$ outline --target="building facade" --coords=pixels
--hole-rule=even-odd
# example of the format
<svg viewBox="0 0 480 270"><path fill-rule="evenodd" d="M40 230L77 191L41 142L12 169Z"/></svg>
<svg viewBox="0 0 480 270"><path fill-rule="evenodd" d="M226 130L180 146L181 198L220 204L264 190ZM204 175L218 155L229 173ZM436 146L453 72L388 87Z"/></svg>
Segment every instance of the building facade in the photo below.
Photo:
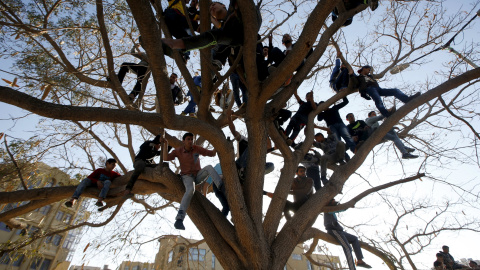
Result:
<svg viewBox="0 0 480 270"><path fill-rule="evenodd" d="M115 270L155 270L155 266L154 263L137 262L133 261L123 261L119 267Z"/></svg>
<svg viewBox="0 0 480 270"><path fill-rule="evenodd" d="M15 252L5 253L0 259L0 270L67 270L73 255L76 245L80 241L81 228L41 238ZM24 241L28 241L31 236L41 234L45 234L63 229L68 226L82 222L88 219L89 213L85 211L87 201L81 200L73 207L69 208L65 207L63 201L41 207L27 214L17 218L28 225L23 229L11 229L4 223L0 221L0 250L11 245ZM53 168L43 163L38 163L34 170L29 173L28 178L28 188L36 188L69 185L77 184L68 175L57 168ZM28 202L17 203L0 205L0 213L10 210L28 203ZM9 190L8 186L1 186L0 190Z"/></svg>
<svg viewBox="0 0 480 270"><path fill-rule="evenodd" d="M155 269L170 270L202 269L221 270L225 269L220 264L205 242L188 239L176 236L168 236L159 240L160 247L155 259ZM286 270L316 270L341 269L342 267L338 256L329 256L317 254L312 254L312 259L323 264L331 266L332 267L320 267L313 264L303 255L304 251L303 246L297 245L284 268ZM133 270L131 269L118 269L121 270Z"/></svg>

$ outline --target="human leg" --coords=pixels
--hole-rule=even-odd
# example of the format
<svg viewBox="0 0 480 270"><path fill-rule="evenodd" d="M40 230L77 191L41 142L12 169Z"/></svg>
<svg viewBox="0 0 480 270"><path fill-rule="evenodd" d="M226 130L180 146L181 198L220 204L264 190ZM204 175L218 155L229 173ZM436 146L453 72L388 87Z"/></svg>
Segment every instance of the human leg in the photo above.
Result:
<svg viewBox="0 0 480 270"><path fill-rule="evenodd" d="M319 166L315 165L314 165L307 168L306 173L307 177L311 178L313 179L315 191L317 191L321 188L320 177L320 173Z"/></svg>
<svg viewBox="0 0 480 270"><path fill-rule="evenodd" d="M81 182L77 187L73 195L72 194L72 198L77 199L78 199L83 192L86 187L91 186L92 182L89 178L86 178L81 181Z"/></svg>
<svg viewBox="0 0 480 270"><path fill-rule="evenodd" d="M321 176L321 180L325 186L327 182L328 184L327 178L326 180L326 176L327 164L329 159L328 155L323 155L320 159L320 164Z"/></svg>
<svg viewBox="0 0 480 270"><path fill-rule="evenodd" d="M137 64L133 63L131 63L123 62L117 75L117 76L121 84L122 82L123 84L124 77L125 79L126 74L129 70L129 66L134 66Z"/></svg>
<svg viewBox="0 0 480 270"><path fill-rule="evenodd" d="M223 185L223 182L219 175L216 171L211 165L207 165L197 173L197 175L195 178L195 184L199 184L205 181L208 177L209 175L212 179L214 184L219 188Z"/></svg>
<svg viewBox="0 0 480 270"><path fill-rule="evenodd" d="M194 113L195 113L195 110L196 104L194 100L193 96L189 90L188 95L190 98L190 100L186 108L184 109L183 114Z"/></svg>
<svg viewBox="0 0 480 270"><path fill-rule="evenodd" d="M241 103L239 91L239 85L240 81L239 76L236 72L233 72L230 76L230 80L234 94L234 100L238 107L240 107Z"/></svg>
<svg viewBox="0 0 480 270"><path fill-rule="evenodd" d="M326 231L335 238L339 243L342 247L347 260L348 266L349 266L349 270L356 270L354 260L352 254L352 250L349 244L349 242L346 238L343 231L331 230Z"/></svg>
<svg viewBox="0 0 480 270"><path fill-rule="evenodd" d="M111 183L111 181L110 180L107 180L103 181L103 186L99 195L99 198L103 200L104 199L105 199L110 187Z"/></svg>
<svg viewBox="0 0 480 270"><path fill-rule="evenodd" d="M335 154L334 162L340 162L344 160L345 159L346 151L346 144L340 141L337 144Z"/></svg>
<svg viewBox="0 0 480 270"><path fill-rule="evenodd" d="M338 123L334 124L338 133L344 140L349 149L353 152L355 151L355 147L356 145L351 136L345 124L343 123Z"/></svg>
<svg viewBox="0 0 480 270"><path fill-rule="evenodd" d="M148 68L144 66L135 66L131 67L133 71L135 71L137 75L137 81L131 93L130 92L130 96L136 97L141 91L142 83Z"/></svg>
<svg viewBox="0 0 480 270"><path fill-rule="evenodd" d="M179 219L183 221L186 215L186 212L193 196L195 191L195 187L194 182L195 182L195 178L190 175L182 175L181 178L183 183L185 187L185 192L183 197L182 198L177 216L176 215L176 220L180 220Z"/></svg>
<svg viewBox="0 0 480 270"><path fill-rule="evenodd" d="M390 114L385 107L382 100L380 95L378 91L379 88L373 87L368 87L367 89L366 87L366 92L374 101L377 108L383 116L387 117L391 115Z"/></svg>
<svg viewBox="0 0 480 270"><path fill-rule="evenodd" d="M360 245L360 243L357 236L352 235L346 232L343 232L343 234L346 240L350 243L353 248L353 250L357 259L357 260L361 260L364 258L362 252Z"/></svg>
<svg viewBox="0 0 480 270"><path fill-rule="evenodd" d="M377 88L378 94L381 96L393 96L400 100L404 103L406 103L409 101L409 97L401 91L399 89L393 88L385 89L381 88Z"/></svg>
<svg viewBox="0 0 480 270"><path fill-rule="evenodd" d="M221 209L222 214L226 217L228 214L230 210L225 192L224 188L222 189L217 188L216 185L213 185L213 188L215 195L220 202L222 206L222 211Z"/></svg>
<svg viewBox="0 0 480 270"><path fill-rule="evenodd" d="M407 153L407 152L403 143L394 130L392 129L383 137L388 140L393 141L398 150L403 154Z"/></svg>
<svg viewBox="0 0 480 270"><path fill-rule="evenodd" d="M126 190L132 191L130 190L132 190L135 183L140 175L144 170L146 166L146 164L144 160L139 159L135 161L134 166L134 171L128 183L127 182Z"/></svg>

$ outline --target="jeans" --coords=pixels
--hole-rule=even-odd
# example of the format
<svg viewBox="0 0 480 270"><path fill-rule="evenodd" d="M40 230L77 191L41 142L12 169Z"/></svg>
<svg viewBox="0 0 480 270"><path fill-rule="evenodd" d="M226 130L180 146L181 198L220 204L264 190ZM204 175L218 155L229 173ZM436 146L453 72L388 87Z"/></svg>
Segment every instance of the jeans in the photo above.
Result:
<svg viewBox="0 0 480 270"><path fill-rule="evenodd" d="M129 181L126 186L126 189L131 191L132 190L134 185L141 173L143 173L146 167L151 167L153 168L157 166L159 164L147 164L146 161L145 161L141 159L137 159L134 163L134 172L131 177Z"/></svg>
<svg viewBox="0 0 480 270"><path fill-rule="evenodd" d="M321 179L324 185L327 183L326 176L327 165L330 163L334 164L344 159L345 155L345 145L342 141L338 141L335 153L329 155L327 154L323 155L320 160L321 172Z"/></svg>
<svg viewBox="0 0 480 270"><path fill-rule="evenodd" d="M197 104L195 102L193 96L190 91L189 91L187 95L190 97L190 100L187 106L184 110L183 113L187 114L190 113L195 113L196 109L195 109Z"/></svg>
<svg viewBox="0 0 480 270"><path fill-rule="evenodd" d="M404 103L408 103L409 97L398 89L394 88L390 89L386 89L374 87L368 87L365 91L374 101L377 108L383 116L388 117L390 114L386 109L381 98L381 96L393 96L400 100Z"/></svg>
<svg viewBox="0 0 480 270"><path fill-rule="evenodd" d="M130 70L137 74L137 81L134 87L132 92L129 94L133 94L135 98L139 94L141 90L141 88L142 82L148 69L148 67L139 65L134 63L125 63L127 62L123 63L122 64L117 76L118 76L120 83L123 83L126 73Z"/></svg>
<svg viewBox="0 0 480 270"><path fill-rule="evenodd" d="M232 85L232 89L234 93L234 98L237 105L239 107L242 103L240 99L239 90L243 91L242 92L243 103L247 103L248 98L247 94L247 90L245 86L240 80L239 75L235 72L233 72L230 76L231 83Z"/></svg>
<svg viewBox="0 0 480 270"><path fill-rule="evenodd" d="M83 179L81 182L77 187L72 197L78 199L83 192L86 187L94 186L98 186L97 185L96 183L92 183L92 180L88 178ZM99 195L99 198L104 199L106 196L109 190L110 184L111 186L111 182L110 180L106 180L101 182L104 184Z"/></svg>
<svg viewBox="0 0 480 270"><path fill-rule="evenodd" d="M192 175L182 175L181 178L183 183L185 187L185 193L181 201L178 214L177 213L176 219L184 220L190 202L193 197L195 190L195 185L200 184L206 180L210 175L212 178L214 183L220 191L223 185L223 182L218 174L212 166L208 165L199 171L196 176Z"/></svg>
<svg viewBox="0 0 480 270"><path fill-rule="evenodd" d="M392 129L384 136L384 139L386 139L394 142L395 145L402 154L408 153L406 152L405 146L401 140L398 136L396 132Z"/></svg>
<svg viewBox="0 0 480 270"><path fill-rule="evenodd" d="M335 123L335 124L328 126L331 131L336 137L339 142L341 137L342 138L343 138L346 143L348 147L352 152L352 154L355 150L356 145L351 136L346 125L343 123Z"/></svg>
<svg viewBox="0 0 480 270"><path fill-rule="evenodd" d="M320 174L320 170L319 166L315 165L312 166L308 167L307 166L306 173L307 177L311 178L313 179L315 191L317 191L322 187L320 181L321 181ZM326 183L325 182L324 180L324 186Z"/></svg>
<svg viewBox="0 0 480 270"><path fill-rule="evenodd" d="M358 260L359 260L363 259L363 255L361 249L360 244L357 237L343 231L333 230L327 230L327 233L331 235L335 238L336 238L342 247L346 256L349 267L349 270L355 270L355 264L352 256L352 247L354 252L357 259ZM353 246L351 247L350 244Z"/></svg>
<svg viewBox="0 0 480 270"><path fill-rule="evenodd" d="M307 122L308 120L308 115L304 115L296 114L290 119L290 121L286 129L285 133L289 138L289 139L293 140L296 138L300 131ZM289 136L290 132L292 134Z"/></svg>

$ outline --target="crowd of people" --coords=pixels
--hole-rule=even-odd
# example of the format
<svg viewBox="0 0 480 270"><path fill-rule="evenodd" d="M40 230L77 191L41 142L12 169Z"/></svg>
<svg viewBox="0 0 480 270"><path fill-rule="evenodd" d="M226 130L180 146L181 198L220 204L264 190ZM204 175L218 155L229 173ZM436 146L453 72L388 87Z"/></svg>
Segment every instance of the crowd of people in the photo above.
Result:
<svg viewBox="0 0 480 270"><path fill-rule="evenodd" d="M433 264L434 270L445 270L466 269L480 269L480 267L476 261L470 260L468 266L456 262L452 255L450 254L448 246L444 245L443 247L442 245L442 251L439 251L436 255L436 259Z"/></svg>
<svg viewBox="0 0 480 270"><path fill-rule="evenodd" d="M339 111L345 109L349 103L347 96L339 103L317 114L317 122L325 121L326 126L314 125L327 133L316 132L313 141L296 142L297 137L308 121L309 114L325 101L315 102L313 92L306 93L304 101L295 90L294 95L300 107L295 113L285 108L279 109L273 121L275 126L284 137L286 144L294 148L308 144L310 149L298 166L291 188L293 202L287 200L284 209L285 219L291 219L291 213L296 211L317 191L328 183L327 168L332 165L342 165L350 160L350 155L354 154L379 126L379 122L393 114L396 108L386 109L381 97L394 96L405 104L418 97L420 93L409 96L398 89L390 89L382 88L371 73L372 67L367 65L361 67L356 76L347 63L341 63L339 50L329 82L331 88L336 92L359 88L360 96L374 101L380 115L372 110L364 120L356 120L353 113L346 114L347 126ZM212 47L212 66L220 70L228 63L232 65L239 52L238 48L243 44L243 22L241 13L235 0L231 0L228 7L219 2L212 2L209 11L214 29L195 35L191 34L198 29L198 1L192 0L186 11L181 0L168 0L169 5L164 11L165 22L173 38L162 39L164 53L171 57L175 50L179 51L186 62L190 59L190 50ZM221 211L224 216L228 215L230 209L220 166L200 166L200 156L216 156L216 150L209 150L194 144L195 135L191 133L185 133L182 138L182 145L176 148L166 147L169 143L159 135L153 139L144 142L134 160L134 170L124 191L125 195L132 193L137 180L147 167L155 167L154 158L162 155L164 161L178 160L180 167L180 177L185 189L174 224L175 229L185 230L183 222L197 185L209 180L222 207ZM269 46L264 46L259 39L256 49L256 61L258 73L258 80L262 81L278 68L295 45L290 34L283 34L282 39L284 50L272 45L272 35L268 36ZM363 259L358 238L344 231L338 222L336 213L324 213L324 222L327 232L337 240L344 250L350 270L360 267L371 268ZM116 164L115 159L108 159L103 169L98 169L82 181L71 198L65 204L70 208L87 186L96 186L101 189L97 206L101 207L109 189L110 184L119 174L113 171ZM148 55L140 50L143 40L139 38L140 44L135 44L131 51L132 55L140 59L138 64L127 62L122 64L117 76L121 84L129 71L137 75L137 82L128 97L133 101L142 91L142 85L147 83L145 77L149 70ZM236 117L229 108L224 112L227 118L229 130L238 143L238 157L235 162L240 181L244 183L248 152L248 138L240 134L235 128L234 121ZM245 107L248 101L248 92L244 80L242 62L241 60L230 77L235 102L238 108ZM401 153L403 159L410 159L419 157L411 153L416 149L406 146L402 140L393 128L382 139L392 141ZM178 75L172 72L170 79L173 103L177 105L184 102L184 93L177 83ZM373 11L378 5L378 1L370 0L344 0L346 9L350 10L362 4L368 4ZM181 115L196 117L196 103L190 90L186 95L190 100ZM198 91L203 87L200 75L193 78ZM265 174L274 170L274 164L266 161ZM302 69L306 58L313 53L311 49L296 70ZM290 83L290 77L284 80L281 89ZM275 151L275 147L267 145L267 152ZM338 10L334 9L332 19L337 19ZM337 205L336 200L332 199L328 205ZM357 259L355 264L352 255L352 247ZM264 191L264 195L272 197L272 193ZM261 22L260 12L257 10L259 22ZM289 121L285 130L282 126Z"/></svg>

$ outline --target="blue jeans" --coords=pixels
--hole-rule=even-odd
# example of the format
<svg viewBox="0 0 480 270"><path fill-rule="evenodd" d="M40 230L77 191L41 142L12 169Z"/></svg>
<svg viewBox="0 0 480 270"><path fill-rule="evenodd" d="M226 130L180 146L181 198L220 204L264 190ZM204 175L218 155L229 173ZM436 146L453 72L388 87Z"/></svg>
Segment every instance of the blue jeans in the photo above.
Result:
<svg viewBox="0 0 480 270"><path fill-rule="evenodd" d="M377 108L383 116L387 117L390 115L388 111L386 109L381 98L381 96L393 96L402 101L403 103L407 103L409 99L409 97L398 89L394 88L390 89L386 89L373 87L368 87L367 89L366 87L366 92L373 100L374 101Z"/></svg>
<svg viewBox="0 0 480 270"><path fill-rule="evenodd" d="M78 199L83 192L86 187L94 186L98 186L97 185L96 183L92 183L92 180L88 178L85 178L77 187L72 197ZM106 196L109 190L110 184L111 186L111 182L110 180L106 180L104 181L100 181L103 183L103 187L99 195L99 198L104 199Z"/></svg>
<svg viewBox="0 0 480 270"><path fill-rule="evenodd" d="M243 103L246 103L248 99L247 94L247 90L245 86L240 80L239 75L235 72L230 75L231 85L232 83L232 89L234 93L234 98L237 105L238 106L240 106L242 103L240 99L239 90L243 91L242 92Z"/></svg>
<svg viewBox="0 0 480 270"><path fill-rule="evenodd" d="M187 106L184 110L183 113L187 114L190 113L195 113L196 108L195 110L197 104L195 102L193 96L189 90L188 95L190 98L190 100Z"/></svg>
<svg viewBox="0 0 480 270"><path fill-rule="evenodd" d="M343 138L348 148L354 153L356 145L351 136L345 124L343 123L335 123L335 124L328 126L331 131L336 137L339 142L341 137L342 138Z"/></svg>
<svg viewBox="0 0 480 270"><path fill-rule="evenodd" d="M398 136L396 132L392 129L384 136L384 139L386 139L394 142L395 145L402 154L408 153L406 152L405 146L401 140Z"/></svg>

